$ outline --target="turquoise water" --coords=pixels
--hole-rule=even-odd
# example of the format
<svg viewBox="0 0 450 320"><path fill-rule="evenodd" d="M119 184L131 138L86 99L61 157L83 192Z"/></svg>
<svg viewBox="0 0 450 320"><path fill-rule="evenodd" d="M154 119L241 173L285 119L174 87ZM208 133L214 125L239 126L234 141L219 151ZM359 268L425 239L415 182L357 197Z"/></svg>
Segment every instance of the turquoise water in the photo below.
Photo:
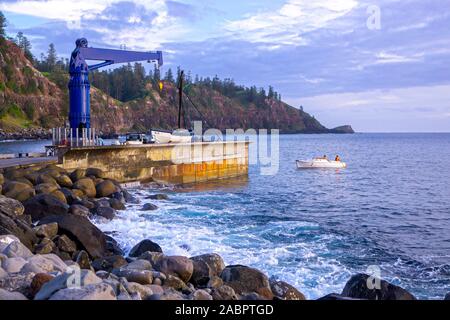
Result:
<svg viewBox="0 0 450 320"><path fill-rule="evenodd" d="M104 231L112 231L123 247L129 249L140 240L147 237L159 243L167 254L193 255L215 251L222 255L227 263L241 263L261 269L271 276L290 282L312 299L333 292L340 292L352 274L365 271L371 265L379 266L383 277L409 290L419 298L442 299L450 286L450 134L356 134L352 135L283 135L280 139L280 168L275 176L261 176L258 165L251 165L248 179L238 179L183 188L166 187L158 190L169 194L170 201L145 200L145 196L154 192L155 185L133 190L143 202L151 201L159 206L158 211L140 212L141 205L130 205L127 210L120 213L118 219L106 223L96 222ZM297 170L294 160L314 157L325 153L331 157L338 153L349 166L344 170Z"/></svg>

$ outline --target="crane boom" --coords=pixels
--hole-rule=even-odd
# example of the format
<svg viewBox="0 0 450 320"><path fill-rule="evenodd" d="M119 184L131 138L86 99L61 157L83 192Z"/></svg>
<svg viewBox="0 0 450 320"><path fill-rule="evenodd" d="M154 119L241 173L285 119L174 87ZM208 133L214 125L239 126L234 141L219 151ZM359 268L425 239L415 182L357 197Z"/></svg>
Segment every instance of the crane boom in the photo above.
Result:
<svg viewBox="0 0 450 320"><path fill-rule="evenodd" d="M69 71L70 75L70 80L68 86L69 90L70 102L69 120L70 126L73 130L77 130L81 128L90 128L90 85L88 76L90 71L109 65L117 63L122 63L140 61L156 61L160 67L163 64L162 51L144 52L111 49L95 48L88 47L88 41L84 38L76 39L76 47L71 55ZM86 60L104 61L94 65L88 66Z"/></svg>

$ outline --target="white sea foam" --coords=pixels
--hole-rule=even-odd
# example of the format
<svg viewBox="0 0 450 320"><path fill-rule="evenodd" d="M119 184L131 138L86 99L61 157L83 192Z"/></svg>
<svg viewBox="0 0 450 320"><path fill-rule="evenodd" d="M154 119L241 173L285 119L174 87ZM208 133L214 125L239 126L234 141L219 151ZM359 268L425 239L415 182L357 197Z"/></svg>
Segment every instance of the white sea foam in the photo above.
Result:
<svg viewBox="0 0 450 320"><path fill-rule="evenodd" d="M239 205L213 208L202 205L205 194L172 193L169 201L151 201L160 208L153 211L139 211L143 203L150 202L144 199L148 191L140 191L138 197L142 200L142 204L129 205L125 211L119 212L117 218L111 221L97 221L96 224L104 231L112 232L113 236L126 251L143 239L148 238L158 243L166 254L192 256L213 252L222 256L226 264L242 264L257 268L278 279L293 284L310 298L316 298L332 292L341 290L350 273L336 260L320 257L317 252L327 252L326 246L320 241L306 243L298 240L299 233L309 230L316 230L318 226L312 223L299 221L270 221L262 225L257 223L239 224L239 217L243 215L239 210ZM231 193L219 197L237 197ZM282 241L271 239L279 237ZM212 199L218 195L211 194ZM233 204L232 200L226 203Z"/></svg>

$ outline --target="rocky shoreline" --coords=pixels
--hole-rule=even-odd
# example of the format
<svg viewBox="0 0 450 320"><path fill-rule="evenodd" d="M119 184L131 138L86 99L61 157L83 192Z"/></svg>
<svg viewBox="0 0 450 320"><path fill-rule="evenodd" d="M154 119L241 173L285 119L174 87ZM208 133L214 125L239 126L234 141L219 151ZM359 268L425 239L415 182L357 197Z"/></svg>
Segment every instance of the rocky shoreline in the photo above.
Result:
<svg viewBox="0 0 450 320"><path fill-rule="evenodd" d="M92 168L86 170L78 169L69 173L54 165L17 169L4 169L0 176L0 274L0 300L171 300L306 300L305 296L290 284L270 278L260 270L244 265L226 265L219 255L212 253L191 257L165 255L163 249L150 239L144 239L133 247L126 256L114 239L100 230L92 223L92 219L114 219L117 210L125 210L127 203L139 203L137 199L115 181L107 178L105 173L98 169ZM381 279L379 289L368 289L368 275L357 274L350 279L341 293L332 293L319 300L379 299L384 300L416 300L412 294ZM142 205L141 210L154 210L157 206L147 203ZM149 199L168 200L165 194L155 194Z"/></svg>
<svg viewBox="0 0 450 320"><path fill-rule="evenodd" d="M0 129L0 141L8 141L13 140L11 141L20 140L42 140L51 139L51 132L49 129L37 128L25 128L18 131L10 132Z"/></svg>

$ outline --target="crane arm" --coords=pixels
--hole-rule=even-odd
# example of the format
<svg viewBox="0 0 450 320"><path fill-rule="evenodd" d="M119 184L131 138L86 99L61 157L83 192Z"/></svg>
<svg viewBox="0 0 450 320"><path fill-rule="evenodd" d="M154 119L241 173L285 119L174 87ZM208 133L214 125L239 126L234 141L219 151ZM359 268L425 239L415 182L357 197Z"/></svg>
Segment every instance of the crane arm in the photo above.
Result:
<svg viewBox="0 0 450 320"><path fill-rule="evenodd" d="M122 50L109 49L86 47L80 47L79 49L82 56L85 60L97 60L105 62L90 66L89 65L89 70L93 70L109 65L117 63L122 63L138 61L157 61L158 66L162 66L163 62L162 53L161 51L146 52L142 52Z"/></svg>

